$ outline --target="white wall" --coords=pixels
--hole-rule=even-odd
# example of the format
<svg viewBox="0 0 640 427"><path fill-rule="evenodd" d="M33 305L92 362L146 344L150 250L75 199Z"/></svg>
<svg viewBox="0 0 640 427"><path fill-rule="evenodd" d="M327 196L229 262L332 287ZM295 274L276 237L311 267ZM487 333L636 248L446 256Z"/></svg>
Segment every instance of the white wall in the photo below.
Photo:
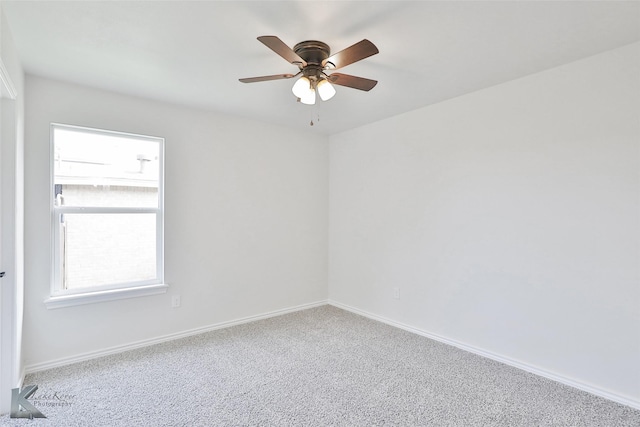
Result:
<svg viewBox="0 0 640 427"><path fill-rule="evenodd" d="M640 120L640 44L634 44L330 137L330 177L329 298L337 303L506 358L640 405ZM393 299L392 287L400 287L400 299Z"/></svg>
<svg viewBox="0 0 640 427"><path fill-rule="evenodd" d="M328 147L326 138L232 117L153 102L30 76L26 78L26 239L26 289L25 354L27 367L201 327L325 300L327 296ZM164 137L166 141L165 206L165 277L170 289L168 294L48 310L43 302L50 292L49 143L49 124L55 122ZM171 309L171 296L181 294L182 307Z"/></svg>

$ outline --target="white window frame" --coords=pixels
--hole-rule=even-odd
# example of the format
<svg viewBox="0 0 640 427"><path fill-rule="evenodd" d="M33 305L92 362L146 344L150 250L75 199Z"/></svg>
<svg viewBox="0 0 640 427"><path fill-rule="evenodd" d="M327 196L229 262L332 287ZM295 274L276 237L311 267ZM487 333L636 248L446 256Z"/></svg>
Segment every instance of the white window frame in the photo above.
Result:
<svg viewBox="0 0 640 427"><path fill-rule="evenodd" d="M50 130L50 207L52 246L51 290L50 297L44 301L48 309L105 301L165 293L168 287L164 282L164 150L165 142L164 138L99 129L56 123L51 123ZM55 170L54 129L66 129L102 135L112 135L157 142L159 146L159 159L158 203L157 207L93 207L55 206ZM128 282L75 289L63 289L62 278L61 243L60 226L62 214L121 214L123 213L152 213L156 215L156 275L154 279L132 282Z"/></svg>

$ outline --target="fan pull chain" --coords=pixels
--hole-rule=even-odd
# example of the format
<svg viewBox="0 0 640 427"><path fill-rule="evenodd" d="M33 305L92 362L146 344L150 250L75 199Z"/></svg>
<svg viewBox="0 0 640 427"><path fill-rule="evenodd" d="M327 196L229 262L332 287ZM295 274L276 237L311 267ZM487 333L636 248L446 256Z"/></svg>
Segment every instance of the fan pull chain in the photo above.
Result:
<svg viewBox="0 0 640 427"><path fill-rule="evenodd" d="M316 123L320 121L320 107L319 103L317 103L313 106L315 107L314 110L311 111L311 115L310 126L314 126L314 122L313 117L315 112L316 118Z"/></svg>

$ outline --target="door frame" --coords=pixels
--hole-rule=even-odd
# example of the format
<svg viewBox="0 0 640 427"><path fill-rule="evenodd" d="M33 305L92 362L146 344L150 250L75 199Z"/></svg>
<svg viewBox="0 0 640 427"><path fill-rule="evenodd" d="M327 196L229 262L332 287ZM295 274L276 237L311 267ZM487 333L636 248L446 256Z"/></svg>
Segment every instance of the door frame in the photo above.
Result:
<svg viewBox="0 0 640 427"><path fill-rule="evenodd" d="M6 271L5 276L0 279L0 413L9 413L11 401L11 389L21 385L22 376L21 369L22 314L23 300L22 285L23 281L22 258L16 249L22 246L22 220L19 216L18 205L23 206L18 200L18 174L23 168L16 163L22 158L18 151L19 130L17 120L17 91L0 57L0 120L2 124L0 134L0 271Z"/></svg>

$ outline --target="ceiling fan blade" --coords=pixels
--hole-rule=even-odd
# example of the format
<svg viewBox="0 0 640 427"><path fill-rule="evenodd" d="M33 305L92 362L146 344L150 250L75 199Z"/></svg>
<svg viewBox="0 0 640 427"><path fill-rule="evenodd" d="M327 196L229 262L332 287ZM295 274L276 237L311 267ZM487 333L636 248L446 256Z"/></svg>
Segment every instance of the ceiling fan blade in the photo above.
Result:
<svg viewBox="0 0 640 427"><path fill-rule="evenodd" d="M328 80L332 83L337 85L344 86L365 91L368 91L375 87L378 81L339 73L334 73L328 76Z"/></svg>
<svg viewBox="0 0 640 427"><path fill-rule="evenodd" d="M241 82L246 83L250 83L266 81L284 79L288 79L294 77L294 75L292 74L280 74L276 75L264 76L248 78L242 78L238 80Z"/></svg>
<svg viewBox="0 0 640 427"><path fill-rule="evenodd" d="M261 36L257 38L257 39L276 53L292 64L304 67L308 64L288 46L281 40L275 36Z"/></svg>
<svg viewBox="0 0 640 427"><path fill-rule="evenodd" d="M322 62L322 66L328 66L329 69L338 69L378 53L380 52L375 45L367 39L363 39L363 40L341 51L330 56Z"/></svg>

